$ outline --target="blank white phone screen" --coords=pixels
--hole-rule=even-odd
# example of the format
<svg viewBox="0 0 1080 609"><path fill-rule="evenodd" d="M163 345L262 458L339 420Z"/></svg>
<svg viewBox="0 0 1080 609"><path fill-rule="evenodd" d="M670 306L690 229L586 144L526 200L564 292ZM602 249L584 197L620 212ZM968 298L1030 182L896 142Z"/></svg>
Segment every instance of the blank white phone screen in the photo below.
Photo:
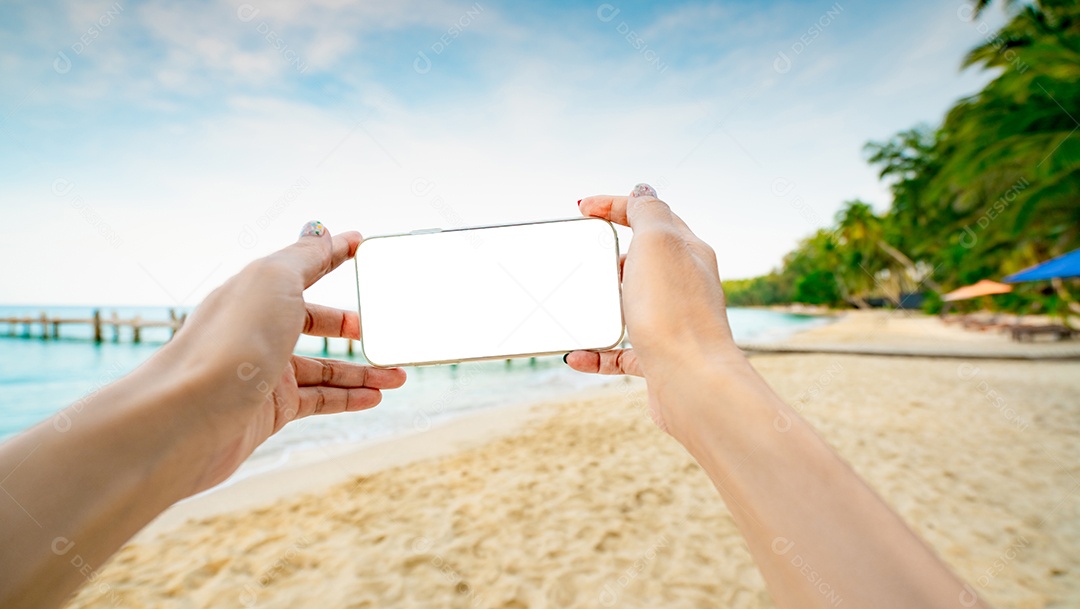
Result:
<svg viewBox="0 0 1080 609"><path fill-rule="evenodd" d="M578 349L605 349L617 346L623 337L617 237L613 225L599 218L581 219L369 238L361 243L355 257L363 351L369 362L381 366L424 364L562 352Z"/></svg>

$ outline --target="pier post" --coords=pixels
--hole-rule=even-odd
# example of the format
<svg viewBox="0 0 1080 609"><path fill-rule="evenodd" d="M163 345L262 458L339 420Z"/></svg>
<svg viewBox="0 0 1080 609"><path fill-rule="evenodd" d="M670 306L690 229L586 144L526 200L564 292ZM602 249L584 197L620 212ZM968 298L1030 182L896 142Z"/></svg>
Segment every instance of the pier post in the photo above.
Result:
<svg viewBox="0 0 1080 609"><path fill-rule="evenodd" d="M59 339L59 334L60 322L54 319L52 323L53 325L53 331L52 335L53 339Z"/></svg>
<svg viewBox="0 0 1080 609"><path fill-rule="evenodd" d="M48 318L46 313L42 311L40 317L42 328L41 340L48 340L49 336Z"/></svg>
<svg viewBox="0 0 1080 609"><path fill-rule="evenodd" d="M170 330L170 340L174 337L178 328L178 322L176 313L175 309L171 308L168 310L171 323Z"/></svg>
<svg viewBox="0 0 1080 609"><path fill-rule="evenodd" d="M323 354L326 355L329 353L329 339L328 337L324 337L323 342Z"/></svg>
<svg viewBox="0 0 1080 609"><path fill-rule="evenodd" d="M354 354L354 348L353 339L350 338L345 340L347 340L347 352L350 357Z"/></svg>
<svg viewBox="0 0 1080 609"><path fill-rule="evenodd" d="M113 311L111 315L112 322L114 334L114 341L119 343L120 337L120 327L118 315L116 311Z"/></svg>
<svg viewBox="0 0 1080 609"><path fill-rule="evenodd" d="M137 316L132 320L133 338L133 343L138 345L141 341L141 316Z"/></svg>
<svg viewBox="0 0 1080 609"><path fill-rule="evenodd" d="M100 309L96 309L93 311L94 341L97 343L101 343L103 339L102 332L102 326L101 313Z"/></svg>

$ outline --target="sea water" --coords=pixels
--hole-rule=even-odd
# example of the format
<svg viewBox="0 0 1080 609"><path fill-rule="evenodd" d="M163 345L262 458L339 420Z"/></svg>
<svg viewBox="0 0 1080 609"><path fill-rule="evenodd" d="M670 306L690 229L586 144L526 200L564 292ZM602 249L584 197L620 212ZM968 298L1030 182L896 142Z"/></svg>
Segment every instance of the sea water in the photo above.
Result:
<svg viewBox="0 0 1080 609"><path fill-rule="evenodd" d="M409 380L403 388L385 392L382 403L373 410L307 419L284 428L256 451L243 471L250 472L272 468L286 461L294 451L335 449L382 437L426 429L462 413L512 404L548 400L609 382L611 378L577 373L563 364L560 357L533 358L408 369ZM130 372L170 338L168 328L143 329L141 345L131 343L131 329L121 327L118 341L107 323L114 310L122 320L138 315L147 320L168 320L168 309L150 307L115 307L102 310L106 324L103 343L94 344L90 325L60 327L60 339L42 340L40 323L13 328L15 337L8 337L9 327L0 323L0 441L43 421L61 429L70 423L58 411ZM777 339L826 322L820 318L762 310L729 309L729 317L736 340L757 342ZM28 307L0 306L0 317L40 317L89 318L94 313L90 307ZM322 339L302 336L296 351L303 355L324 356ZM343 339L331 339L329 357L348 359ZM353 360L362 361L358 348Z"/></svg>

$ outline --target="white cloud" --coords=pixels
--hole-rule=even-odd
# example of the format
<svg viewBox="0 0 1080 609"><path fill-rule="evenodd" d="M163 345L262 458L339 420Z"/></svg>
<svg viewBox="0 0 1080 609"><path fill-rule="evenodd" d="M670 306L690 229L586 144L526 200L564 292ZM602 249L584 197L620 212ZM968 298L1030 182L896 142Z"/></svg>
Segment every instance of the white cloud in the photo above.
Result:
<svg viewBox="0 0 1080 609"><path fill-rule="evenodd" d="M395 3L257 2L258 15L246 23L236 17L240 2L132 6L67 76L33 74L49 65L9 42L0 44L0 62L21 61L20 79L2 84L10 100L32 92L36 112L17 111L11 124L27 142L28 154L0 142L0 157L9 167L0 198L6 221L0 232L0 254L12 259L27 251L38 252L35 264L6 269L0 301L167 303L172 295L192 303L251 258L292 240L303 221L320 218L333 230L356 228L370 234L423 227L520 221L574 215L576 198L590 194L627 191L636 181L650 181L719 253L725 278L765 272L800 238L829 220L841 201L856 196L882 202L886 193L859 155L862 142L941 114L958 86L954 69L968 24L936 21L917 38L927 44L909 53L912 25L941 11L912 12L909 21L874 20L868 7L853 6L803 54L790 74L773 72L772 61L800 22L774 28L783 8L736 9L706 4L673 9L639 31L671 66L662 73L590 11L549 24L528 23L488 6L439 57L430 75L411 71L415 52L430 47L472 4L420 1ZM265 21L311 68L302 75L257 30ZM315 295L347 306L352 296L348 276L339 274ZM66 245L42 249L40 235L20 229L41 220ZM68 40L73 27L36 24L26 35ZM76 185L82 208L51 191L58 177ZM100 5L72 12L69 22L86 23ZM103 224L122 238L120 247L102 237ZM905 50L867 62L879 48ZM857 34L864 21L878 24L872 34ZM778 177L794 187L777 195ZM684 40L692 25L704 38ZM388 48L370 50L376 38Z"/></svg>

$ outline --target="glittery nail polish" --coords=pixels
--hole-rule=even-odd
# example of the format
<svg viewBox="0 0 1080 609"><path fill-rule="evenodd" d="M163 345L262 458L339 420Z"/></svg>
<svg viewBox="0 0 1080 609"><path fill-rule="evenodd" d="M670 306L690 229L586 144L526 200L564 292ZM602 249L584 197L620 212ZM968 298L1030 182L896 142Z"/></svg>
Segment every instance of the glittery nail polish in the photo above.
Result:
<svg viewBox="0 0 1080 609"><path fill-rule="evenodd" d="M649 185L644 183L640 183L635 186L630 195L632 197L641 197L648 196L656 198L658 193Z"/></svg>
<svg viewBox="0 0 1080 609"><path fill-rule="evenodd" d="M319 221L311 221L305 224L300 234L301 237L308 236L322 236L326 231L325 226Z"/></svg>

